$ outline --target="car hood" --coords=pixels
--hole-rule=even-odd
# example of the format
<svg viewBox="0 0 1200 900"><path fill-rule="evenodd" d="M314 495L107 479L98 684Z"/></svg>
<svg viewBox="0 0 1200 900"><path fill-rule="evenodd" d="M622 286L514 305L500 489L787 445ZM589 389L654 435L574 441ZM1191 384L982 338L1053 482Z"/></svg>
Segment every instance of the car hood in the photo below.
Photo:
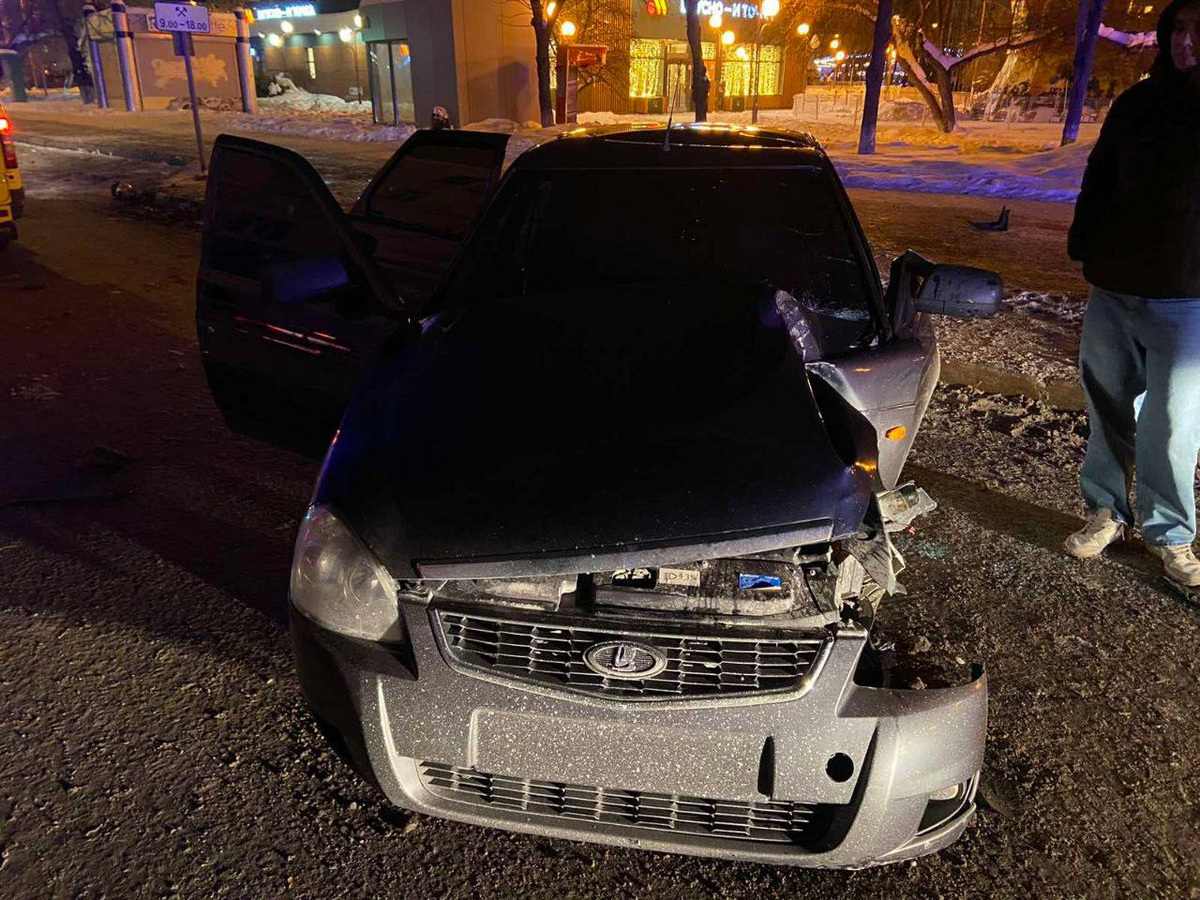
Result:
<svg viewBox="0 0 1200 900"><path fill-rule="evenodd" d="M847 459L835 452L801 361L769 289L708 284L559 294L484 303L426 321L421 336L381 363L348 410L325 465L316 500L336 507L397 577L518 577L678 562L814 542L857 531L870 498L872 460Z"/></svg>

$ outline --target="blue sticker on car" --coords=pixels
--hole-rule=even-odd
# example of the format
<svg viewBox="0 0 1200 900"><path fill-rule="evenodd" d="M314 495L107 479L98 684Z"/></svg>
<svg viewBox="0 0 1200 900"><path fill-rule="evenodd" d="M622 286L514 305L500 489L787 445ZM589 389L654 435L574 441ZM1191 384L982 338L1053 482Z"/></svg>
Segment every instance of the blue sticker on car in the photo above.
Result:
<svg viewBox="0 0 1200 900"><path fill-rule="evenodd" d="M758 591L762 592L773 591L781 591L783 582L779 576L760 574L752 574L738 573L738 589L745 591Z"/></svg>

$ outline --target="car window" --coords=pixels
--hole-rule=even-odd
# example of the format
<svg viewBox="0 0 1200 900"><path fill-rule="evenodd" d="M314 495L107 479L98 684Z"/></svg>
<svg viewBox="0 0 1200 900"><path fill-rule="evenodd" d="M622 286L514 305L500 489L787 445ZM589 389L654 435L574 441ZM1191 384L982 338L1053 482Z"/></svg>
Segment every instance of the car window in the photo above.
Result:
<svg viewBox="0 0 1200 900"><path fill-rule="evenodd" d="M829 174L816 167L796 168L733 168L544 170L515 173L493 205L463 256L463 264L450 280L440 305L454 307L502 297L670 281L764 282L795 295L804 305L860 331L870 322L869 281Z"/></svg>
<svg viewBox="0 0 1200 900"><path fill-rule="evenodd" d="M327 257L340 253L339 246L333 239L334 231L311 186L290 167L278 160L252 153L225 150L218 176L213 179L204 263L206 267L253 279L265 277L266 270L279 261Z"/></svg>
<svg viewBox="0 0 1200 900"><path fill-rule="evenodd" d="M487 199L496 151L490 147L431 145L415 147L390 168L370 197L367 214L388 219L403 226L449 238L461 239L475 220L482 205Z"/></svg>

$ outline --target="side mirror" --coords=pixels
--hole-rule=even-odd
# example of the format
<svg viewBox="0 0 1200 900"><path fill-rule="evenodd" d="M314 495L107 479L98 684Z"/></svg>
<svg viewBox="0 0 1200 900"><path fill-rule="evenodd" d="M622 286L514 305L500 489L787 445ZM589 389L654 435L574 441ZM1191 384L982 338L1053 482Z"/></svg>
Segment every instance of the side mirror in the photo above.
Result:
<svg viewBox="0 0 1200 900"><path fill-rule="evenodd" d="M1003 281L997 273L972 267L949 265L935 265L915 297L915 309L919 312L969 318L991 317L997 314L1002 307Z"/></svg>
<svg viewBox="0 0 1200 900"><path fill-rule="evenodd" d="M329 295L349 285L350 277L341 259L335 256L300 259L277 263L268 267L264 288L268 299L281 304L288 305L330 299Z"/></svg>

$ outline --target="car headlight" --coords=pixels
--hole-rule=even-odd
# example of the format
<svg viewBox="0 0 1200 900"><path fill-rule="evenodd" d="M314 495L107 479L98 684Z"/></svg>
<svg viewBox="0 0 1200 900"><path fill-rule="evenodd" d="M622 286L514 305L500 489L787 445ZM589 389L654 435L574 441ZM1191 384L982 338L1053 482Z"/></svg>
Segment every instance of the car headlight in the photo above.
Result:
<svg viewBox="0 0 1200 900"><path fill-rule="evenodd" d="M328 509L321 506L313 506L304 519L297 538L290 583L291 602L296 610L320 626L344 635L374 641L398 641L403 635L398 608L395 582L353 532Z"/></svg>

